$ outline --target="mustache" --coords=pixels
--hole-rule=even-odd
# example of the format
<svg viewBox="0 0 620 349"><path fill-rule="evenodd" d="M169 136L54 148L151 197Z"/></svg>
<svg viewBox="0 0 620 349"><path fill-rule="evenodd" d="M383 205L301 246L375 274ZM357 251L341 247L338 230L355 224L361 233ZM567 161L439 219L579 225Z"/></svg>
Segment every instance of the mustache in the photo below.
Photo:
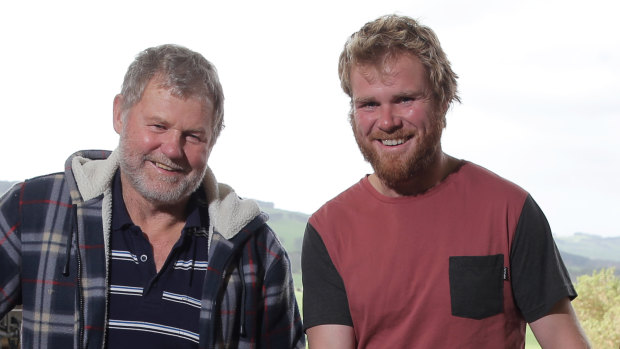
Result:
<svg viewBox="0 0 620 349"><path fill-rule="evenodd" d="M401 129L399 129L393 132L385 132L380 130L376 130L371 133L370 132L370 137L374 139L390 140L395 139L406 139L413 138L415 134L414 132L409 131Z"/></svg>

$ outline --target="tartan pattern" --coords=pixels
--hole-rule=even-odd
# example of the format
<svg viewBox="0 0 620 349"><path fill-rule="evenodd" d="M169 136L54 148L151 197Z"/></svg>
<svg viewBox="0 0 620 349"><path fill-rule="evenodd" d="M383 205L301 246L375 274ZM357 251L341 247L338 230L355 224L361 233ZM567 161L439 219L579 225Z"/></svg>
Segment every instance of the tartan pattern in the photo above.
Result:
<svg viewBox="0 0 620 349"><path fill-rule="evenodd" d="M71 216L72 206L65 182L62 174L54 174L28 181L13 188L8 194L9 202L1 201L3 219L13 220L13 225L17 227L15 237L20 239L21 249L15 259L11 260L12 265L9 270L2 262L0 284L4 285L4 280L7 275L21 277L21 285L16 285L22 297L23 311L22 346L26 348L69 347L73 345L76 325L74 313L76 304L74 298L65 295L75 295L77 277L75 271L67 276L61 275L67 258L66 253L69 234L64 233L71 230ZM10 207L9 212L18 214L9 216L5 214L4 207ZM2 258L4 258L4 246L0 246ZM17 303L11 302L10 307ZM5 310L3 305L2 310L3 315Z"/></svg>
<svg viewBox="0 0 620 349"><path fill-rule="evenodd" d="M266 216L261 215L251 223L231 240L227 240L218 234L214 234L212 242L208 274L203 293L203 299L212 299L216 302L203 302L200 323L201 329L208 329L212 332L201 333L200 348L305 348L305 342L300 315L296 303L288 256L273 232L265 223ZM241 248L241 262L237 259L231 263L226 264L226 258L234 248ZM239 336L240 318L239 309L243 309L245 318L244 327L246 336ZM213 338L216 342L206 343L202 338ZM246 293L242 294L242 284L245 284ZM207 326L208 322L214 322L216 326ZM228 287L221 286L228 283ZM209 305L216 304L215 308Z"/></svg>
<svg viewBox="0 0 620 349"><path fill-rule="evenodd" d="M23 304L22 347L29 348L104 348L108 288L107 265L109 253L104 231L108 206L103 194L84 202L72 177L71 158L67 161L66 174L59 173L35 178L15 186L0 198L0 316L3 316L17 304ZM201 304L199 348L305 348L305 340L295 297L288 256L272 230L265 224L267 216L263 214L256 217L236 235L228 240L215 231L211 239L210 257ZM103 151L86 151L73 154L92 159L106 159L110 153ZM68 247L70 259L66 259Z"/></svg>

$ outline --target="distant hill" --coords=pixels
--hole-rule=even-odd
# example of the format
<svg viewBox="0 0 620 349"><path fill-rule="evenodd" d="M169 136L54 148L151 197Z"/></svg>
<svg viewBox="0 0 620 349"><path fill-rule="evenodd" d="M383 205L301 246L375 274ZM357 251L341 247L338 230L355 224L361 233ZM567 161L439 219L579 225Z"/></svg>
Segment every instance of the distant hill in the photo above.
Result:
<svg viewBox="0 0 620 349"><path fill-rule="evenodd" d="M595 235L583 233L576 233L569 236L556 236L555 240L572 279L574 280L579 276L585 274L592 274L592 272L603 268L616 267L616 275L620 276L620 237L603 237Z"/></svg>
<svg viewBox="0 0 620 349"><path fill-rule="evenodd" d="M603 268L615 267L615 274L620 277L620 262L616 261L599 259L592 259L567 252L560 249L560 253L572 280L575 281L579 276L587 274L590 275L594 272Z"/></svg>
<svg viewBox="0 0 620 349"><path fill-rule="evenodd" d="M604 237L583 233L576 233L569 236L555 236L556 243L559 249L573 254L594 259L602 259L620 262L620 237Z"/></svg>

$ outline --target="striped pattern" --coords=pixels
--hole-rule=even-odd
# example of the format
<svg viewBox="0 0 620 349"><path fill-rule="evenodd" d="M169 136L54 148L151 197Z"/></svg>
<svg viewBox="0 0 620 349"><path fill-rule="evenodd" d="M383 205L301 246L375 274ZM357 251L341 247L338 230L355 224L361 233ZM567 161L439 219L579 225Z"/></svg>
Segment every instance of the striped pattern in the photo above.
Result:
<svg viewBox="0 0 620 349"><path fill-rule="evenodd" d="M180 260L174 264L174 269L187 270L199 270L206 271L208 267L208 262L206 261L181 260Z"/></svg>
<svg viewBox="0 0 620 349"><path fill-rule="evenodd" d="M199 343L199 335L196 333L177 328L146 322L131 321L109 320L109 328L114 329L132 331L140 331L165 335L178 337L184 339L189 340L195 343Z"/></svg>
<svg viewBox="0 0 620 349"><path fill-rule="evenodd" d="M121 260L134 262L135 264L139 264L138 259L136 255L131 253L128 251L111 250L111 259L114 260Z"/></svg>
<svg viewBox="0 0 620 349"><path fill-rule="evenodd" d="M143 294L143 288L141 287L119 286L121 285L111 285L110 288L110 293L112 294L121 295L138 296L142 296Z"/></svg>
<svg viewBox="0 0 620 349"><path fill-rule="evenodd" d="M204 234L196 234L196 232L207 231L206 206L201 204L207 199L199 192L192 194L187 207L188 214L185 225L161 269L157 273L153 255L153 249L144 232L132 222L122 197L120 171L113 178L112 225L110 244L112 251L112 259L110 265L110 282L117 287L111 289L109 312L109 328L107 342L110 347L126 347L138 341L142 347L154 348L163 346L179 349L193 349L198 346L191 336L179 335L186 333L197 333L200 314L200 300L206 268L197 271L192 266L197 258L201 265L207 265L208 253L208 237ZM112 323L123 323L126 327L112 326ZM206 218L201 220L201 212ZM133 294L139 297L126 297ZM174 268L179 264L182 268Z"/></svg>
<svg viewBox="0 0 620 349"><path fill-rule="evenodd" d="M164 291L162 297L163 301L164 300L185 304L199 309L201 305L201 303L198 299L190 297L186 295L182 295Z"/></svg>

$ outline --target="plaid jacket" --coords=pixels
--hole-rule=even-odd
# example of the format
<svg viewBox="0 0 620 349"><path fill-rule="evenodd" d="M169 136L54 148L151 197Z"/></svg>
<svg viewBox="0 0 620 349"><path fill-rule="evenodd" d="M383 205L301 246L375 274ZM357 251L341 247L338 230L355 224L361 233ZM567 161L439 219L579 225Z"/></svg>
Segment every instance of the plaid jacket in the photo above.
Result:
<svg viewBox="0 0 620 349"><path fill-rule="evenodd" d="M22 347L27 348L104 348L107 318L109 241L111 218L111 179L118 166L118 154L104 151L83 151L75 154L67 160L65 173L53 174L32 179L16 185L0 199L0 317L17 305L23 304ZM202 186L207 192L210 229L209 265L202 294L200 322L200 348L304 348L305 342L300 317L295 297L288 256L272 230L265 223L267 218L252 200L240 200L230 187L217 183L209 169Z"/></svg>

